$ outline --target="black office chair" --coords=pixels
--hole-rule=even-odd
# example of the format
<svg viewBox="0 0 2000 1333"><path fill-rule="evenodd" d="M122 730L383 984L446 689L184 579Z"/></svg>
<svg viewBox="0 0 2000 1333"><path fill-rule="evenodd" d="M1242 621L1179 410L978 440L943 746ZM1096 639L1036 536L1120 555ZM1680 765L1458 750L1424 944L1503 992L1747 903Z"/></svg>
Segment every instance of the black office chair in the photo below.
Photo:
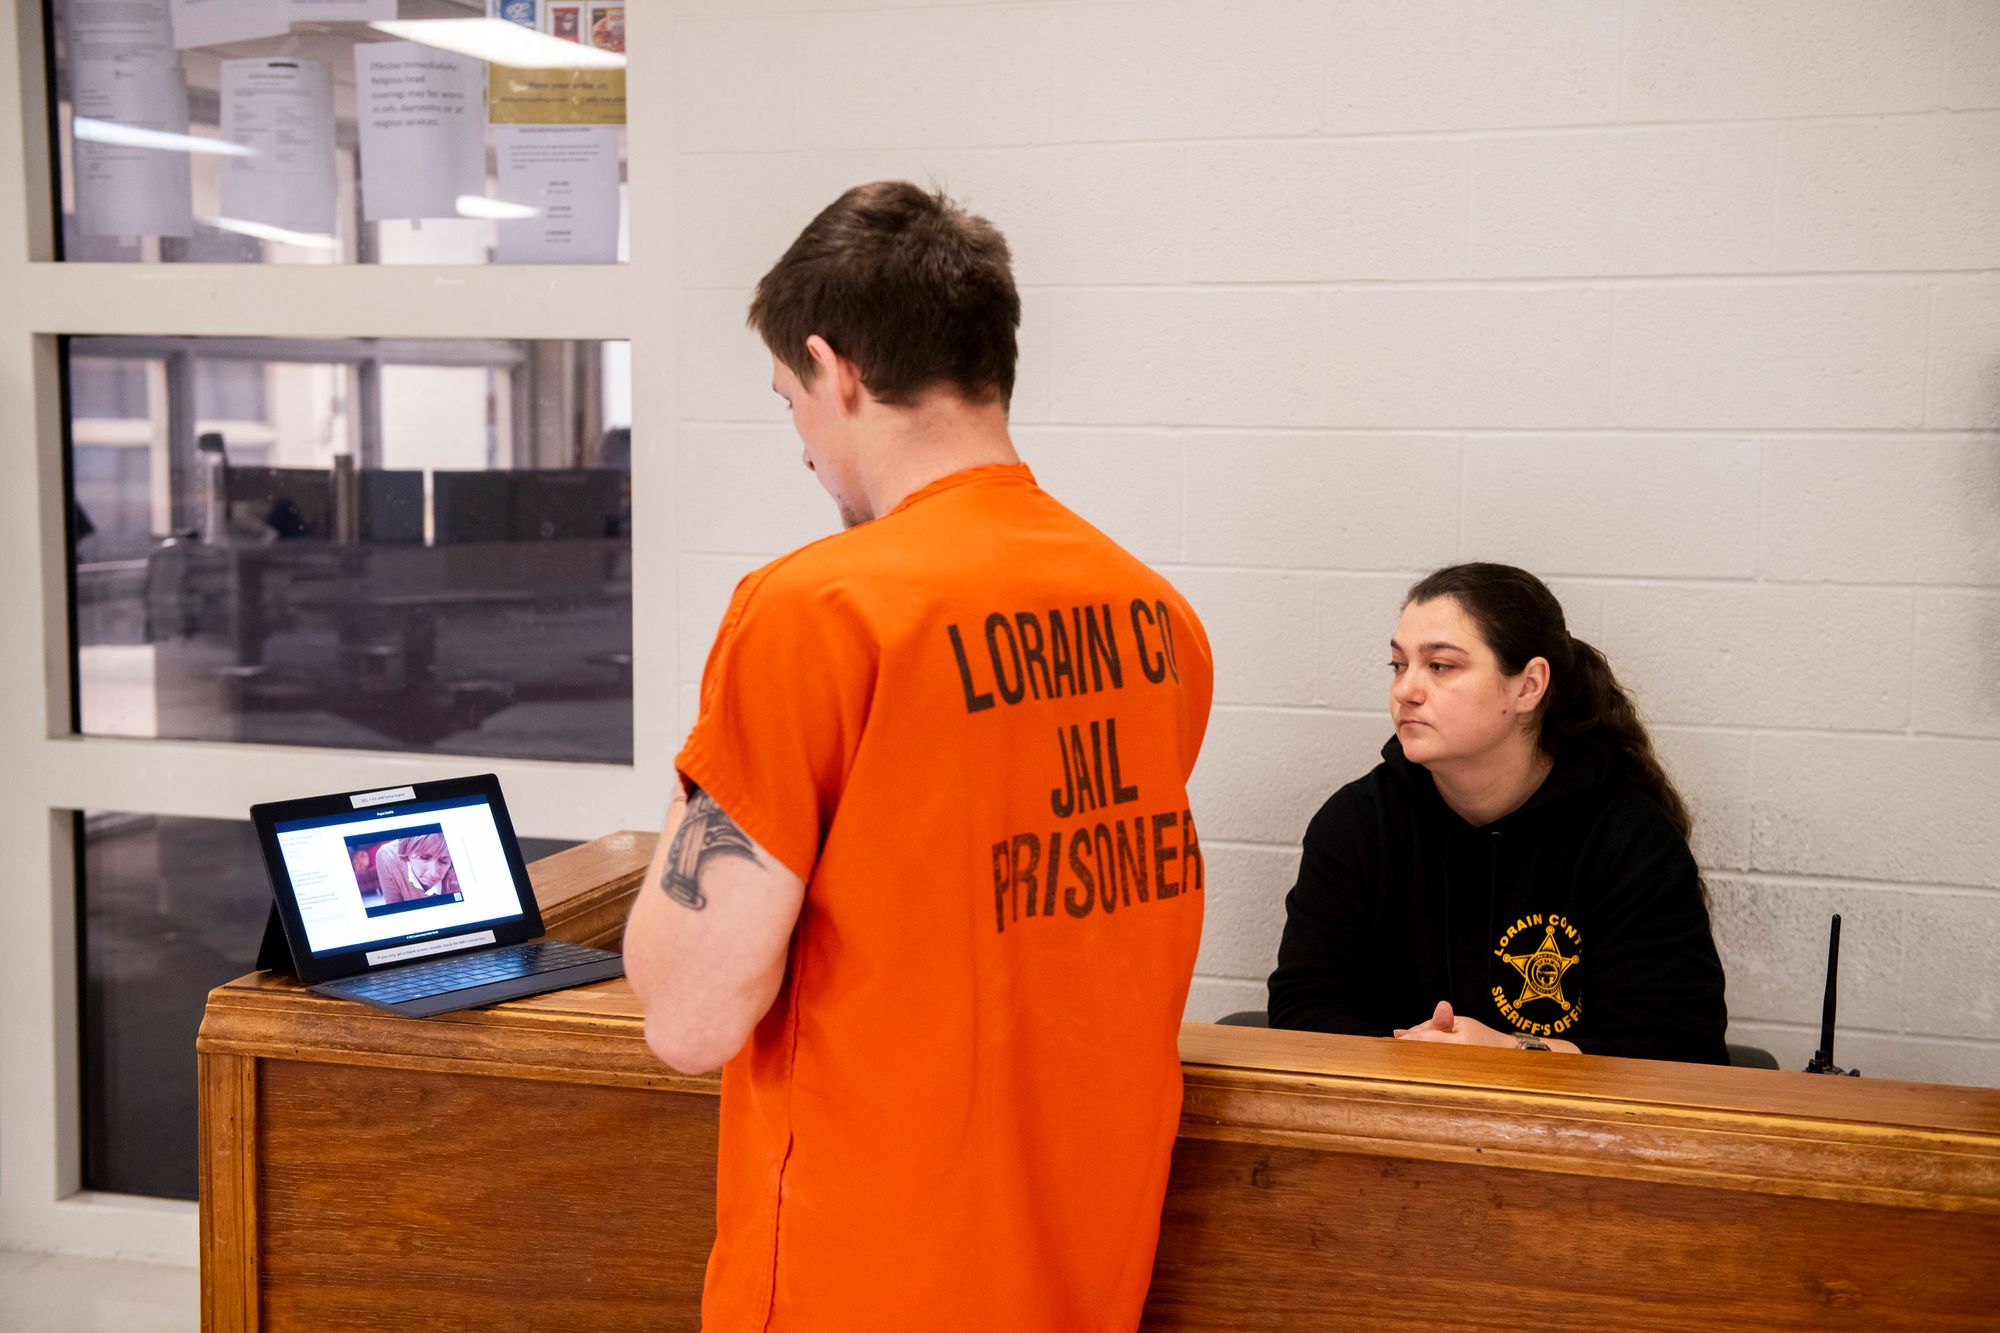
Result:
<svg viewBox="0 0 2000 1333"><path fill-rule="evenodd" d="M1731 1066L1736 1067L1778 1070L1780 1067L1776 1059L1768 1050L1750 1045L1730 1043L1726 1048Z"/></svg>

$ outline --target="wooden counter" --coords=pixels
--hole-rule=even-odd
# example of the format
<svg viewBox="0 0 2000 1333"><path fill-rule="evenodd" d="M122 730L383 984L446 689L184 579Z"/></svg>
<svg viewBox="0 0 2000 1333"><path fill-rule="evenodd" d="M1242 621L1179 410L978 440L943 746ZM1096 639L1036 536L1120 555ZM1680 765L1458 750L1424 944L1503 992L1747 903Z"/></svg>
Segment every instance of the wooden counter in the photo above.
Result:
<svg viewBox="0 0 2000 1333"><path fill-rule="evenodd" d="M1190 1024L1182 1031L1185 1100L1146 1329L1992 1330L2000 1317L2000 1091L1422 1045ZM718 1081L668 1072L644 1047L637 1001L622 981L414 1021L304 992L294 982L260 972L213 991L201 1033L203 1322L209 1330L694 1329L712 1219ZM531 867L552 935L613 946L654 842L650 834L615 834Z"/></svg>

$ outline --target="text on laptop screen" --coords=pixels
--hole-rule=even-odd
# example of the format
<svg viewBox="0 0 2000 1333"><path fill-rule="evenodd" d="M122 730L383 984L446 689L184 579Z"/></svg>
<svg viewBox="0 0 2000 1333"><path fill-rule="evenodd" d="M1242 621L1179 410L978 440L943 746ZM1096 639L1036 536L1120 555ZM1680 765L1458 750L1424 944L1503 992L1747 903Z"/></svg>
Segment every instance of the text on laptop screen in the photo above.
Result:
<svg viewBox="0 0 2000 1333"><path fill-rule="evenodd" d="M307 939L315 955L379 942L407 940L518 917L523 913L492 811L483 797L467 796L428 802L412 802L276 824L275 831Z"/></svg>

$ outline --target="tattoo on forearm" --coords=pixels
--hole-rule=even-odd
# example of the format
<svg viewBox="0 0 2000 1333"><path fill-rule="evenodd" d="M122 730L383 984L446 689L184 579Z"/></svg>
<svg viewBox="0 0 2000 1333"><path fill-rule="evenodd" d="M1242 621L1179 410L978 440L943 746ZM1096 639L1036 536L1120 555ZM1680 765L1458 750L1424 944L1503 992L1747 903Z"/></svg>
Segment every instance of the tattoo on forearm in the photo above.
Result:
<svg viewBox="0 0 2000 1333"><path fill-rule="evenodd" d="M760 865L753 843L706 792L697 790L689 800L683 820L672 841L662 876L661 886L671 899L692 910L701 911L708 905L700 883L702 872L715 859L735 857Z"/></svg>

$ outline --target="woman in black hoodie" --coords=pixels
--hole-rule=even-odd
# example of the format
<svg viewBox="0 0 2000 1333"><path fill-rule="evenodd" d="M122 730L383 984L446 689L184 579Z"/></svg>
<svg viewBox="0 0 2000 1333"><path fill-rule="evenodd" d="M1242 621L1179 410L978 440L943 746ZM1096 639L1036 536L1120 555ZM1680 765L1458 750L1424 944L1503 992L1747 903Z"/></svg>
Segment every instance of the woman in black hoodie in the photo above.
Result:
<svg viewBox="0 0 2000 1333"><path fill-rule="evenodd" d="M1272 1027L1726 1064L1724 978L1710 932L1704 888L1688 844L1690 812L1661 765L1629 699L1600 652L1568 634L1560 605L1539 578L1509 565L1469 564L1438 570L1410 589L1391 646L1391 715L1397 729L1375 770L1335 792L1309 826L1268 1001Z"/></svg>

